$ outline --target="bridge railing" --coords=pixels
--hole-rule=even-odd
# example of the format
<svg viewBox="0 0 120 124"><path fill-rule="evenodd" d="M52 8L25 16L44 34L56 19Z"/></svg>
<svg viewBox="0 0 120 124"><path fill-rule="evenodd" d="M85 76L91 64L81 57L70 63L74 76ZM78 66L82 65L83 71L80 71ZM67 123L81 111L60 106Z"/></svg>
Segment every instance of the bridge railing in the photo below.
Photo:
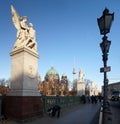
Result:
<svg viewBox="0 0 120 124"><path fill-rule="evenodd" d="M59 105L61 108L65 108L77 105L84 103L82 99L82 97L78 96L58 96L60 95L56 96L50 96L42 95L42 102L43 100L42 106L43 112L46 113L48 109L49 108L55 105ZM5 108L4 104L5 100L4 102L5 96L0 96L0 120L4 115L4 106Z"/></svg>
<svg viewBox="0 0 120 124"><path fill-rule="evenodd" d="M48 96L44 95L42 96L43 104L43 112L46 113L48 109L49 108L55 105L58 105L62 108L66 108L72 106L78 105L78 104L82 103L82 100L80 96Z"/></svg>

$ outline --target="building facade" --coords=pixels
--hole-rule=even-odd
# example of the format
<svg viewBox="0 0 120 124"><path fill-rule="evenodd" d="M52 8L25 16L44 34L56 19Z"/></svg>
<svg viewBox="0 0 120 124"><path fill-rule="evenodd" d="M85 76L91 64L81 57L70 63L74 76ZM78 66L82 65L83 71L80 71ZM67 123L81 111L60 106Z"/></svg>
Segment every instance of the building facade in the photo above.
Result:
<svg viewBox="0 0 120 124"><path fill-rule="evenodd" d="M115 91L120 91L120 82L114 82L116 83L109 84L108 87L108 97L110 100L112 92ZM102 89L103 91L103 86Z"/></svg>

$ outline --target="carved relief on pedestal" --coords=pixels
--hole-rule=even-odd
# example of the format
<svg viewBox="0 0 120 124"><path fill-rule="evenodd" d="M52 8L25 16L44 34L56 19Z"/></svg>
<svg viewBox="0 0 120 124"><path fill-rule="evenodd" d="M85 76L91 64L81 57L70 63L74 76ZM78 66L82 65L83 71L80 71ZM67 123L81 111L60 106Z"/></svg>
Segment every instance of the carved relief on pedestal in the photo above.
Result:
<svg viewBox="0 0 120 124"><path fill-rule="evenodd" d="M28 65L27 71L27 75L31 78L35 78L37 74L37 69L32 65Z"/></svg>

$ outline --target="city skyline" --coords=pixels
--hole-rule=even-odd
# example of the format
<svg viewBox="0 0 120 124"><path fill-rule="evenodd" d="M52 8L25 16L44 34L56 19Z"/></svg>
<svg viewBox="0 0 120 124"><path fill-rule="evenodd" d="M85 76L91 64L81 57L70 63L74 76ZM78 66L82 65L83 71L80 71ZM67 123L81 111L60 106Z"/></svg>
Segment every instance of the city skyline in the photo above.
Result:
<svg viewBox="0 0 120 124"><path fill-rule="evenodd" d="M26 15L28 18L27 24L28 23L32 22L36 31L36 39L38 46L38 53L40 56L38 67L38 71L43 81L46 73L51 67L52 64L61 77L65 72L71 82L73 80L73 76L72 71L75 66L77 74L76 77L78 77L79 68L83 70L85 75L84 78L91 80L98 84L99 86L103 86L103 73L100 73L100 68L103 67L102 54L99 44L102 42L102 37L100 34L97 22L97 18L99 18L102 14L103 10L107 7L111 13L115 12L115 18L111 27L110 33L107 35L109 40L111 40L111 45L108 58L108 66L111 66L111 70L108 74L108 78L110 83L120 81L120 72L119 68L120 56L118 52L120 44L119 30L120 20L120 7L119 9L120 1L113 1L109 2L109 0L102 1L98 1L94 0L93 1L83 0L38 0L34 1L34 0L29 1L19 0L18 1L14 0L8 0L4 1L0 1L1 28L0 29L0 48L1 50L0 55L1 59L0 64L1 65L0 78L4 78L6 79L10 78L11 70L11 61L10 52L12 51L14 44L16 40L16 30L13 24L12 20L12 16L10 6L13 5L21 17Z"/></svg>

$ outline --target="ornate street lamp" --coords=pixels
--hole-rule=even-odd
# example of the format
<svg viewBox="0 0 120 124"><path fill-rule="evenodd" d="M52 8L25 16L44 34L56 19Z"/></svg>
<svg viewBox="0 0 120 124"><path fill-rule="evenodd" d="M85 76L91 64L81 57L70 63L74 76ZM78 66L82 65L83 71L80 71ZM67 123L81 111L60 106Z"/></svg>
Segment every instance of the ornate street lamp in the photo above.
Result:
<svg viewBox="0 0 120 124"><path fill-rule="evenodd" d="M106 7L104 11L103 10L103 14L98 20L97 18L99 28L100 30L101 36L103 34L104 35L110 32L110 28L113 20L114 20L114 13L110 14L108 9Z"/></svg>
<svg viewBox="0 0 120 124"><path fill-rule="evenodd" d="M107 52L108 54L111 43L111 41L109 41L108 42L107 37L103 37L103 41L104 42L100 43L100 45L103 55L105 51L106 52Z"/></svg>
<svg viewBox="0 0 120 124"><path fill-rule="evenodd" d="M104 11L103 10L103 15L99 18L97 20L100 31L100 34L103 35L104 35L102 39L103 40L100 44L101 49L103 54L102 57L103 57L103 61L104 67L102 68L100 68L100 72L104 72L104 92L103 107L103 117L102 121L103 119L102 123L105 124L105 122L106 124L105 119L107 119L106 117L107 107L108 109L107 105L108 101L106 100L108 100L107 93L108 85L107 72L110 71L110 67L108 66L107 68L107 63L109 50L111 43L111 41L107 40L107 38L106 34L110 32L111 25L113 20L114 20L114 13L110 14L108 9L106 7Z"/></svg>

